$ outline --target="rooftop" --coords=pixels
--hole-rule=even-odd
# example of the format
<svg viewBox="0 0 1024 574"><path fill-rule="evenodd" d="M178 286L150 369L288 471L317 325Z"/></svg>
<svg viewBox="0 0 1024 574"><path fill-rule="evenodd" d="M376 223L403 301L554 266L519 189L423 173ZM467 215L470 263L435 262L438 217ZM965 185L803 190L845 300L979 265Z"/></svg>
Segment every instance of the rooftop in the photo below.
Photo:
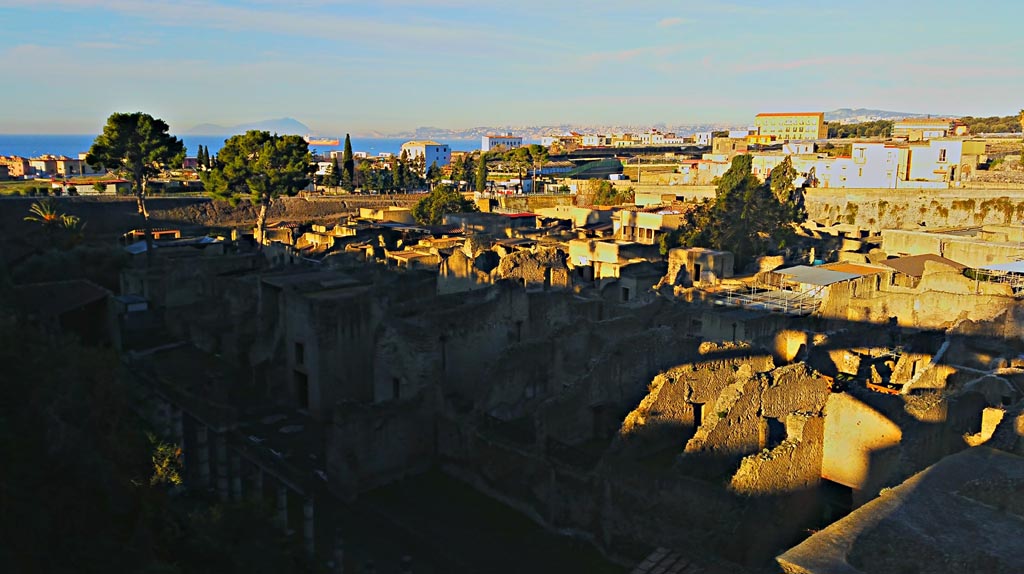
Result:
<svg viewBox="0 0 1024 574"><path fill-rule="evenodd" d="M919 278L923 276L924 272L925 263L931 261L941 263L955 268L961 272L966 266L946 258L933 254L923 254L891 259L882 262L882 264L893 269L902 274Z"/></svg>
<svg viewBox="0 0 1024 574"><path fill-rule="evenodd" d="M824 112L794 112L790 113L780 112L776 112L772 113L759 113L754 117L776 117L799 116L824 116Z"/></svg>
<svg viewBox="0 0 1024 574"><path fill-rule="evenodd" d="M22 311L43 316L57 316L103 299L111 295L108 290L87 280L81 279L62 281L19 285L14 287L14 298L17 303L17 308Z"/></svg>
<svg viewBox="0 0 1024 574"><path fill-rule="evenodd" d="M819 532L777 558L780 566L787 573L818 574L858 574L870 572L962 572L1015 573L1024 572L1024 553L1016 551L1024 534L1024 500L1017 495L1024 490L1024 458L986 447L974 447L946 457Z"/></svg>
<svg viewBox="0 0 1024 574"><path fill-rule="evenodd" d="M820 267L810 267L801 265L775 271L775 273L786 276L790 280L799 283L820 286L826 286L859 278L863 274L836 271Z"/></svg>

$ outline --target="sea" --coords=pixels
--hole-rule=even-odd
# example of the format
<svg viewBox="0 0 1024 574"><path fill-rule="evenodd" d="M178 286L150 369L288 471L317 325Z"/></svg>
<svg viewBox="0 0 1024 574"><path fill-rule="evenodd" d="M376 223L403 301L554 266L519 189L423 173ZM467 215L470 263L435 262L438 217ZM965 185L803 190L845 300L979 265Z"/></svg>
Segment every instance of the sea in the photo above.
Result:
<svg viewBox="0 0 1024 574"><path fill-rule="evenodd" d="M76 157L80 153L88 151L96 136L91 134L59 135L0 134L0 156L9 156L34 157L46 154ZM351 137L353 152L365 152L372 157L382 153L400 154L401 145L413 138L367 138ZM223 145L228 136L199 136L187 135L179 136L185 143L187 156L194 156L200 145L208 148L211 154L217 153ZM480 139L436 139L439 143L448 144L453 151L472 151L480 148ZM311 150L323 153L342 148L345 140L341 139L338 146L311 146Z"/></svg>

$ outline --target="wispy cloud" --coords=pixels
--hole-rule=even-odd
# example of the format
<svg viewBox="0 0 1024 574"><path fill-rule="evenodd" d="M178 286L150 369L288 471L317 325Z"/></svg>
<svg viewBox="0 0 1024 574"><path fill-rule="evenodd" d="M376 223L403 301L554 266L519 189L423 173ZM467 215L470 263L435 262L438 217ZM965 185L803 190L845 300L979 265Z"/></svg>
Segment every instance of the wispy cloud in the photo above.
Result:
<svg viewBox="0 0 1024 574"><path fill-rule="evenodd" d="M92 41L90 42L80 42L76 44L77 47L83 49L110 50L118 50L126 48L127 46L123 44L112 42Z"/></svg>
<svg viewBox="0 0 1024 574"><path fill-rule="evenodd" d="M659 28L668 28L677 26L691 22L691 20L686 18L678 17L667 17L660 20L655 24Z"/></svg>
<svg viewBox="0 0 1024 574"><path fill-rule="evenodd" d="M831 66L841 66L845 67L865 64L869 61L866 57L843 55L824 56L785 60L770 60L739 63L730 67L731 71L737 73L755 73L775 71L789 71L807 68L815 68Z"/></svg>
<svg viewBox="0 0 1024 574"><path fill-rule="evenodd" d="M298 8L291 6L281 10L280 5L260 4L255 7L197 0L152 0L145 2L130 0L0 0L0 7L15 7L36 9L57 8L68 10L105 10L145 19L166 26L183 26L235 31L250 31L338 40L359 41L372 45L389 47L415 45L429 42L437 50L465 50L481 46L493 45L497 41L517 41L513 34L500 28L481 25L453 31L442 22L418 21L402 21L395 17L384 18L345 16L319 9L321 4L313 2Z"/></svg>
<svg viewBox="0 0 1024 574"><path fill-rule="evenodd" d="M598 52L593 52L582 56L579 60L580 64L589 65L616 63L623 63L642 58L663 58L680 52L685 49L685 45L679 44L641 47L612 51Z"/></svg>

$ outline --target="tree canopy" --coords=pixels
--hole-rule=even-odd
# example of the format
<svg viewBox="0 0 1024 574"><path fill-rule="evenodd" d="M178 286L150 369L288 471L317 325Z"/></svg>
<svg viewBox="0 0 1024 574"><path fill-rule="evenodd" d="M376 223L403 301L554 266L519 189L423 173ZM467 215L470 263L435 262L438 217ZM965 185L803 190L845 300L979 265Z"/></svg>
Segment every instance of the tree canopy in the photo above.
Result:
<svg viewBox="0 0 1024 574"><path fill-rule="evenodd" d="M300 136L271 134L265 131L251 130L244 134L233 136L227 140L218 154L218 160L213 168L202 175L203 182L212 197L236 204L239 200L248 198L252 203L261 206L256 225L261 237L265 226L266 211L271 202L278 197L295 195L309 184L309 179L315 168L312 164L307 142Z"/></svg>
<svg viewBox="0 0 1024 574"><path fill-rule="evenodd" d="M617 188L608 180L593 179L588 181L587 188L585 193L589 195L589 203L593 205L611 206L634 203L635 198L635 192L632 187L624 189Z"/></svg>
<svg viewBox="0 0 1024 574"><path fill-rule="evenodd" d="M893 121L889 120L875 120L877 121L864 122L852 124L843 124L839 122L827 122L828 138L874 137L888 137L892 134Z"/></svg>
<svg viewBox="0 0 1024 574"><path fill-rule="evenodd" d="M443 223L444 214L477 211L475 205L452 187L446 184L436 185L428 195L415 204L412 210L412 214L416 221L423 225L438 225Z"/></svg>
<svg viewBox="0 0 1024 574"><path fill-rule="evenodd" d="M113 113L108 119L101 134L95 139L86 157L86 162L91 166L104 168L133 182L133 191L138 195L144 193L143 186L147 179L154 177L168 166L181 161L186 151L182 141L168 133L169 127L164 121L141 112L129 113Z"/></svg>
<svg viewBox="0 0 1024 574"><path fill-rule="evenodd" d="M185 147L181 140L168 133L169 127L167 123L142 112L129 113L114 113L109 116L101 134L95 139L86 157L86 163L94 167L102 167L132 182L132 188L137 200L138 211L142 215L147 245L147 259L152 250L152 236L148 213L145 205L146 183L172 164L180 164L185 155Z"/></svg>
<svg viewBox="0 0 1024 574"><path fill-rule="evenodd" d="M959 119L968 127L970 133L974 134L985 133L1020 133L1024 127L1021 122L1020 116L1002 116L980 117L966 116Z"/></svg>
<svg viewBox="0 0 1024 574"><path fill-rule="evenodd" d="M661 241L662 252L676 246L699 246L730 251L735 255L737 263L742 265L771 250L782 249L794 233L791 224L805 219L802 190L795 188L794 181L797 174L788 158L773 170L768 180L762 184L752 173L752 158L749 154L734 157L731 166L719 181L714 201L702 203L686 215L684 226Z"/></svg>
<svg viewBox="0 0 1024 574"><path fill-rule="evenodd" d="M486 188L488 176L488 171L487 162L485 154L481 154L481 155L477 162L477 168L475 182L475 188L477 192L484 192Z"/></svg>

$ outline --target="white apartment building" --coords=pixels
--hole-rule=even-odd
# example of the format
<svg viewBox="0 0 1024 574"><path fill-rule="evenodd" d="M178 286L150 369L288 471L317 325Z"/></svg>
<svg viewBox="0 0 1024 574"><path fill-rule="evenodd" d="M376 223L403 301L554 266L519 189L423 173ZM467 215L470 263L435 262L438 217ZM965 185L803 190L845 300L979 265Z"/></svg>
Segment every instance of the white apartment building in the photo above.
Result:
<svg viewBox="0 0 1024 574"><path fill-rule="evenodd" d="M402 152L406 153L409 160L412 160L418 157L424 157L424 169L428 169L436 163L437 167L442 167L450 164L451 158L451 151L448 145L429 140L415 140L404 143L401 148Z"/></svg>
<svg viewBox="0 0 1024 574"><path fill-rule="evenodd" d="M486 152L497 146L502 146L506 149L513 149L522 147L523 143L523 139L519 136L515 136L510 132L505 134L496 135L490 134L481 137L481 151Z"/></svg>

